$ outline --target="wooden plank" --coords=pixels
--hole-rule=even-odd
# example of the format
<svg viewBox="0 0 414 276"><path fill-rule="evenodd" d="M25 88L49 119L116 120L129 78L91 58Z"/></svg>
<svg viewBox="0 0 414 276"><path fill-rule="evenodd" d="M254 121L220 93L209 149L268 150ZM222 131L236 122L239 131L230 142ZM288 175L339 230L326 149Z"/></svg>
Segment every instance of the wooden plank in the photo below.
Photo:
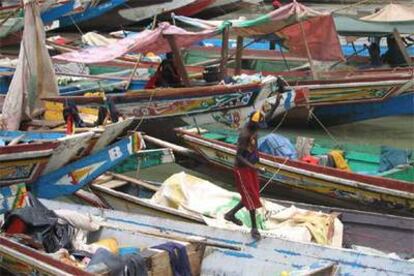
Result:
<svg viewBox="0 0 414 276"><path fill-rule="evenodd" d="M164 35L167 39L169 43L171 49L173 53L173 61L178 70L183 82L184 86L188 87L191 85L190 84L187 72L181 55L180 50L177 44L173 35Z"/></svg>
<svg viewBox="0 0 414 276"><path fill-rule="evenodd" d="M112 180L108 181L109 182L99 184L99 185L104 186L110 189L112 189L128 184L128 182L127 181L117 180Z"/></svg>
<svg viewBox="0 0 414 276"><path fill-rule="evenodd" d="M224 79L227 75L227 70L228 52L229 32L229 26L226 26L223 31L222 38L221 56L220 71L221 75L221 79Z"/></svg>
<svg viewBox="0 0 414 276"><path fill-rule="evenodd" d="M156 186L145 182L135 178L130 177L120 174L110 172L106 174L108 174L115 178L116 179L125 181L130 183L133 184L144 187L153 191L158 191L159 187Z"/></svg>
<svg viewBox="0 0 414 276"><path fill-rule="evenodd" d="M236 62L235 70L234 74L236 75L240 75L241 71L242 64L243 48L243 37L239 36L238 35L237 39L236 58L235 56Z"/></svg>

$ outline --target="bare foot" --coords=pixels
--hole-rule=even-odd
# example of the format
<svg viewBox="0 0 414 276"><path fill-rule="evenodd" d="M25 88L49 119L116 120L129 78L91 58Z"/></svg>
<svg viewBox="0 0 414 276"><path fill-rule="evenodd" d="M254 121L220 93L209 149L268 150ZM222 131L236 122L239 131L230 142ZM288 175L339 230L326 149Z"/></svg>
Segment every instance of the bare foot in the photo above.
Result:
<svg viewBox="0 0 414 276"><path fill-rule="evenodd" d="M234 215L230 214L226 213L228 214L225 214L224 218L228 221L232 222L237 225L240 226L244 225L243 224L241 220L237 219Z"/></svg>
<svg viewBox="0 0 414 276"><path fill-rule="evenodd" d="M252 238L256 240L260 240L261 239L261 235L259 231L257 230L259 229L253 228L252 227L251 234Z"/></svg>

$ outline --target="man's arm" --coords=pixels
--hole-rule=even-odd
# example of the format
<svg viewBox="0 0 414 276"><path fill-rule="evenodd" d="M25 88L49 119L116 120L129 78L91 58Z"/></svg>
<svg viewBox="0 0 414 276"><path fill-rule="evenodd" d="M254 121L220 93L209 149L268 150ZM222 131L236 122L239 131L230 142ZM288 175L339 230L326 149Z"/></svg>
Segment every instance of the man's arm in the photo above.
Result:
<svg viewBox="0 0 414 276"><path fill-rule="evenodd" d="M264 119L266 123L268 123L272 117L275 111L279 105L283 94L279 93L278 92L275 104L273 104L272 103L271 108L267 113L266 111L265 117Z"/></svg>

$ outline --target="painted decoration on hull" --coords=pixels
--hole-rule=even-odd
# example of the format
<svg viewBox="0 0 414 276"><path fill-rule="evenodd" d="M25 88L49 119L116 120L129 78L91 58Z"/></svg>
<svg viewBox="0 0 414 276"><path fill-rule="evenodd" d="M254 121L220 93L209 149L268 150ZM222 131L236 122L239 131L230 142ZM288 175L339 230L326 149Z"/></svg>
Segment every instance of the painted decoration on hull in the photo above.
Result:
<svg viewBox="0 0 414 276"><path fill-rule="evenodd" d="M328 177L323 176L319 177L311 173L297 172L289 165L285 165L265 159L261 158L260 165L266 168L267 173L261 175L264 179L271 180L277 185L282 184L292 188L326 196L335 199L346 202L351 202L355 204L361 203L372 208L379 210L385 209L399 211L407 213L414 213L414 202L407 191L406 196L401 193L391 191L386 194L380 187L378 190L370 189L371 184L367 184L362 187L349 185L345 185ZM203 154L209 160L213 162L229 168L233 168L235 150L228 148L214 148L203 141L198 139L193 139L189 136L185 136L186 143Z"/></svg>
<svg viewBox="0 0 414 276"><path fill-rule="evenodd" d="M15 184L17 185L13 185L4 187L0 187L0 214L2 214L7 211L15 208L19 208L24 207L26 201L25 200L25 196L27 192L25 184Z"/></svg>
<svg viewBox="0 0 414 276"><path fill-rule="evenodd" d="M146 147L142 137L139 133L134 133L134 134L119 141L95 153L85 157L48 174L39 177L36 182L32 184L32 191L36 196L46 198L53 198L72 194L95 179L96 178L120 163L133 154Z"/></svg>
<svg viewBox="0 0 414 276"><path fill-rule="evenodd" d="M310 104L320 104L336 102L356 101L367 100L382 100L386 97L391 96L396 93L400 91L400 88L404 85L387 86L373 87L360 87L362 86L351 88L341 88L323 89L319 89L311 90L310 97Z"/></svg>
<svg viewBox="0 0 414 276"><path fill-rule="evenodd" d="M140 104L138 107L137 104L131 104L119 105L119 111L122 113L139 117L143 116L148 117L175 116L185 114L191 114L203 112L208 112L225 109L238 108L250 105L254 100L261 89L256 90L247 92L240 92L210 97L203 97L191 99L182 99L159 101Z"/></svg>
<svg viewBox="0 0 414 276"><path fill-rule="evenodd" d="M48 162L49 158L43 158L39 159L30 159L17 161L3 162L0 163L0 183L5 185L9 184L20 183L29 183L35 180L37 176L39 176L46 166Z"/></svg>

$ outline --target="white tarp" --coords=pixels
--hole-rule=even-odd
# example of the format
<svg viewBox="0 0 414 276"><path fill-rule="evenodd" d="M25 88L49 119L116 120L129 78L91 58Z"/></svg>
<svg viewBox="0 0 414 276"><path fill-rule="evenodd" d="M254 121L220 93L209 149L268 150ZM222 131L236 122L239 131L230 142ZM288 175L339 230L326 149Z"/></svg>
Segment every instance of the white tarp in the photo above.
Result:
<svg viewBox="0 0 414 276"><path fill-rule="evenodd" d="M25 24L17 66L3 105L1 127L10 130L15 130L19 129L21 120L30 119L33 113L42 107L41 98L46 97L58 96L58 88L52 63L47 49L45 43L45 33L43 23L41 19L36 1L30 0L26 0L24 3Z"/></svg>
<svg viewBox="0 0 414 276"><path fill-rule="evenodd" d="M236 216L245 224L240 227L223 219L223 215L240 201L240 197L238 193L231 192L215 185L205 180L181 172L173 175L165 181L160 189L151 199L152 203L159 204L177 209L193 215L201 215L208 225L221 228L234 229L238 229L246 231L250 230L250 216L246 208L239 211ZM262 200L263 207L257 211L257 216L258 226L262 234L302 242L314 242L341 247L343 228L342 224L335 216L328 214L300 209L293 206L287 208L266 200Z"/></svg>
<svg viewBox="0 0 414 276"><path fill-rule="evenodd" d="M399 22L414 21L414 6L410 6L390 3L376 13L360 18L360 19L365 21L382 22Z"/></svg>

